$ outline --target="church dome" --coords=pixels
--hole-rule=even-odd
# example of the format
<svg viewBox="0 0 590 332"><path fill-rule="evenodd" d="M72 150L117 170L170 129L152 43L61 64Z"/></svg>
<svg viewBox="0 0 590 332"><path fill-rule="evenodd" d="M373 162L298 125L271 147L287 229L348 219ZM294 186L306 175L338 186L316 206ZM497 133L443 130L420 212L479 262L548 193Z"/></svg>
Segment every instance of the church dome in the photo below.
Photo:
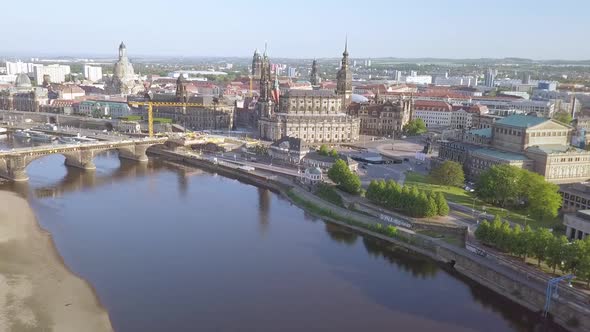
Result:
<svg viewBox="0 0 590 332"><path fill-rule="evenodd" d="M15 82L15 86L18 88L31 88L32 86L31 82L27 74L23 73L20 73L16 78Z"/></svg>
<svg viewBox="0 0 590 332"><path fill-rule="evenodd" d="M368 99L362 95L356 94L352 94L351 98L352 102L359 103L367 103L368 101Z"/></svg>

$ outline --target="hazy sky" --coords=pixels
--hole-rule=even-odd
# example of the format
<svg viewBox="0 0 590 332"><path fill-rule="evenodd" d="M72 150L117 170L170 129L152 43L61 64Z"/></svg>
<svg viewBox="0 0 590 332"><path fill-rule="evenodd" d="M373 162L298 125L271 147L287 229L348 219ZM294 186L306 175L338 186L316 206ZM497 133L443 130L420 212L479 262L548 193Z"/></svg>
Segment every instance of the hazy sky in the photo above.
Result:
<svg viewBox="0 0 590 332"><path fill-rule="evenodd" d="M590 45L588 41L590 30L590 0L500 0L490 1L468 0L353 0L299 0L295 1L241 0L170 0L166 1L144 0L105 0L95 1L67 0L47 1L3 1L0 22L0 54L12 54L115 55L121 39L127 44L129 55L250 56L255 48L264 48L264 42L268 40L270 56L279 57L340 57L346 33L349 40L349 51L352 57L439 57L462 58L498 57L522 57L538 59L590 59Z"/></svg>

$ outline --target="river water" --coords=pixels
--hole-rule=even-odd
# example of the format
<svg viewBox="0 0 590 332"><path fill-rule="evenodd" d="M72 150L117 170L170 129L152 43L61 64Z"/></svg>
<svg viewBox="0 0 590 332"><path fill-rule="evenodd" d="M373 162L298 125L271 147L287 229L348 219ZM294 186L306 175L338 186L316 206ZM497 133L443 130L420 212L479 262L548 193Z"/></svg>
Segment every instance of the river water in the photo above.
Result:
<svg viewBox="0 0 590 332"><path fill-rule="evenodd" d="M115 152L101 154L95 158L96 172L87 172L63 166L64 157L55 154L35 161L27 168L29 183L4 183L0 189L17 191L29 200L42 226L50 232L66 264L93 285L103 305L107 308L116 331L483 331L555 331L554 326L540 328L537 315L472 282L456 273L423 257L412 255L314 218L274 193L221 176L153 159L148 163L120 162ZM7 148L13 143L0 140L0 147Z"/></svg>

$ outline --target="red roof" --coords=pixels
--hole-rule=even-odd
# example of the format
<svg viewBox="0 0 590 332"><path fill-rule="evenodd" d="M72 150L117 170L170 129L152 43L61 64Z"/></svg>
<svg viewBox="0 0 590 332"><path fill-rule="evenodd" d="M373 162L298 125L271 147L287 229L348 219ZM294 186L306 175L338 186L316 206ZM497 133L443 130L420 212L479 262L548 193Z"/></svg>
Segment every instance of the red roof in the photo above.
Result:
<svg viewBox="0 0 590 332"><path fill-rule="evenodd" d="M452 106L448 103L443 101L421 100L415 100L414 102L414 106L416 110L430 110L445 111L449 111L449 112L453 110Z"/></svg>

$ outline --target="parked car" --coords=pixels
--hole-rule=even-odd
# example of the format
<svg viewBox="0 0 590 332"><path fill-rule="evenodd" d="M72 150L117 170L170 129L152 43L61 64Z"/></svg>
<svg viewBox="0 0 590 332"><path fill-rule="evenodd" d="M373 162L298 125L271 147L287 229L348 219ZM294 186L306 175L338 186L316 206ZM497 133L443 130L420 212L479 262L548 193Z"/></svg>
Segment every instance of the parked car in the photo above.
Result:
<svg viewBox="0 0 590 332"><path fill-rule="evenodd" d="M410 161L409 158L403 158L403 161L408 162Z"/></svg>

